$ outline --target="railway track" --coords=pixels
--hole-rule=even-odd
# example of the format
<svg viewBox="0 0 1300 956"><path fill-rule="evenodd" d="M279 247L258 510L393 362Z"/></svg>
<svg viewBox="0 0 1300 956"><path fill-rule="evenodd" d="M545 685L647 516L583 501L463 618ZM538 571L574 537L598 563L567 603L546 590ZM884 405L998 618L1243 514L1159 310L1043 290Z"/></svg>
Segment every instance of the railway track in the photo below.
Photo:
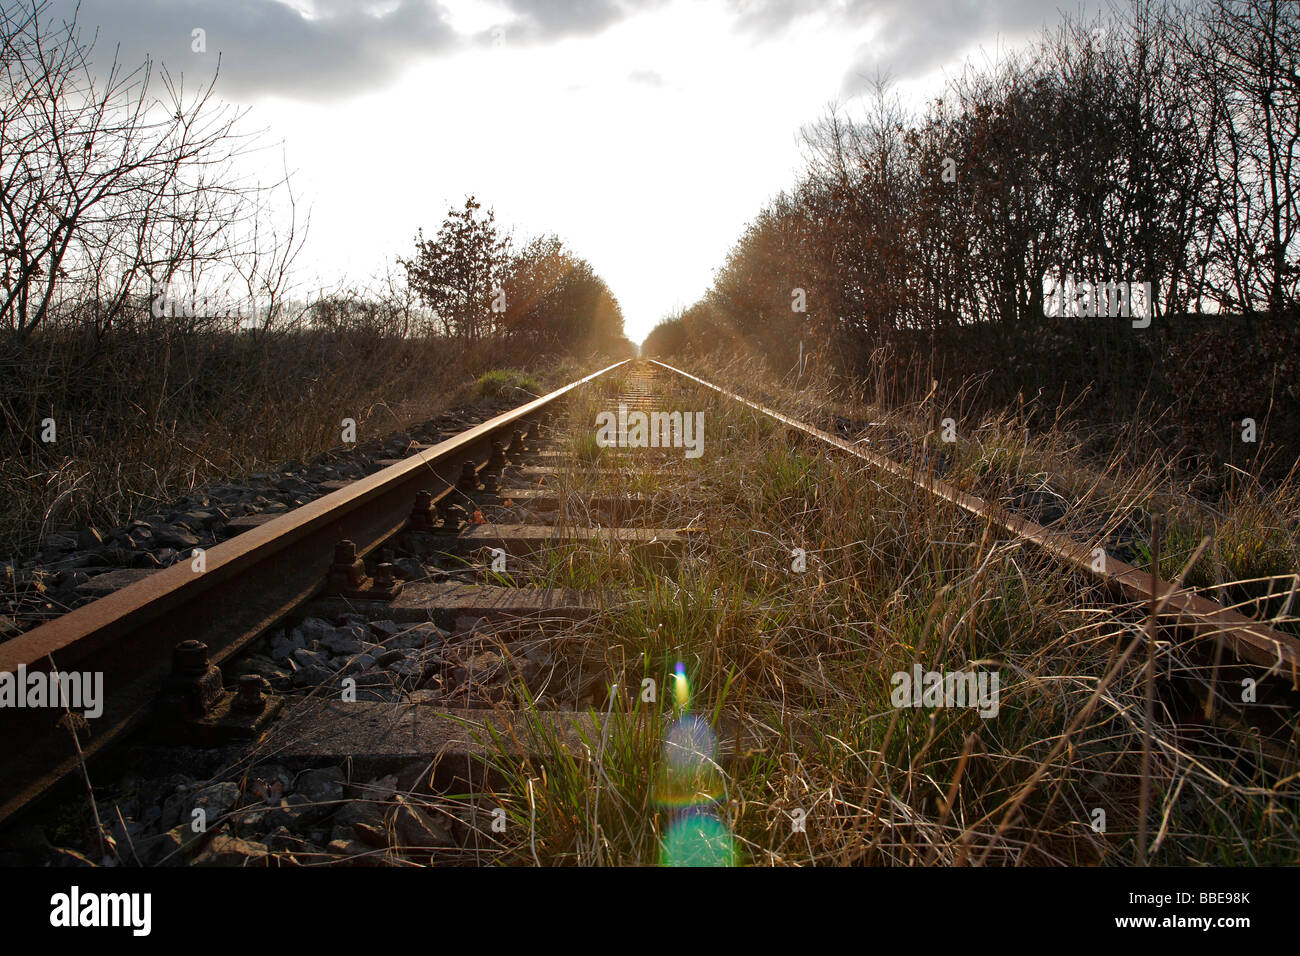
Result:
<svg viewBox="0 0 1300 956"><path fill-rule="evenodd" d="M707 454L750 420L761 430L783 431L816 454L852 458L958 510L989 536L1038 550L1067 577L1096 580L1134 608L1155 605L1174 642L1211 647L1233 680L1240 667L1284 698L1296 688L1300 643L1294 636L1178 588L1110 555L1098 562L1095 541L1076 541L947 484L923 468L900 463L662 363L619 363L411 455L287 514L254 523L235 537L0 645L0 673L103 675L103 714L88 721L52 707L0 708L0 823L19 825L51 806L85 800L87 782L148 777L152 788L115 819L99 820L104 855L125 863L474 863L505 845L526 853L518 835L537 810L498 799L515 769L566 760L591 760L623 700L684 703L691 693L683 672L665 675L635 647L619 646L620 662L594 657L574 634L598 631L626 611L631 597L618 586L624 572L708 561L718 459ZM781 733L771 720L714 713L712 751L668 737L667 746L693 755L687 776L760 753ZM692 410L708 393L740 414L721 432L692 431ZM657 412L670 442L653 448L636 415Z"/></svg>

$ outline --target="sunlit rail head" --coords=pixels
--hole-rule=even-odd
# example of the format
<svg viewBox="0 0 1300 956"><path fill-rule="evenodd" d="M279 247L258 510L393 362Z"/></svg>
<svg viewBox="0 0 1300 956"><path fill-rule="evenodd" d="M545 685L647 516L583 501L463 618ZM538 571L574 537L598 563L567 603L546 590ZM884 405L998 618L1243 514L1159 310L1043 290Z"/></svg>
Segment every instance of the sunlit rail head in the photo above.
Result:
<svg viewBox="0 0 1300 956"><path fill-rule="evenodd" d="M672 812L672 820L664 834L661 862L669 866L729 866L735 863L735 847L730 830L715 810L725 791L718 755L717 739L707 721L689 712L690 687L684 664L678 661L675 668L674 695L677 717L665 736L660 764L655 780L654 797L656 805Z"/></svg>

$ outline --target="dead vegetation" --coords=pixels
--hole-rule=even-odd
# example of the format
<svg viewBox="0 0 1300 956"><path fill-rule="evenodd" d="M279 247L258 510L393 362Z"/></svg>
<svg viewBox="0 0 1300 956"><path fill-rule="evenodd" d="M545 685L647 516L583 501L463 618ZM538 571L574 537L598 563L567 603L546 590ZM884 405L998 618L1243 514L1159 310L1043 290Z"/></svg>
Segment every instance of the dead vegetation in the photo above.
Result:
<svg viewBox="0 0 1300 956"><path fill-rule="evenodd" d="M1241 675L1168 629L1153 648L1153 693L1147 695L1145 608L1116 606L1108 593L924 492L830 449L795 440L751 412L662 380L661 408L704 409L709 430L706 455L697 463L662 455L637 490L668 493L676 508L654 525L700 528L680 566L667 571L619 554L543 566L534 581L555 586L616 588L624 597L602 626L583 632L586 655L603 658L612 692L591 709L599 730L577 754L537 722L538 758L497 760L507 778L515 843L501 858L517 863L646 864L690 858L776 865L879 864L906 865L1277 864L1297 861L1296 722L1291 710L1269 712L1275 737L1265 744L1247 725L1268 707L1243 703ZM1143 518L1178 497L1159 472L1098 468L1072 456L1068 435L1033 436L996 421L984 425L979 452L958 451L950 464L953 479L989 491L1037 474L1049 477L1074 507ZM1269 567L1278 579L1295 574L1295 534L1262 534L1277 518L1294 521L1295 501L1257 490L1207 526L1229 590L1252 562ZM895 707L895 675L924 671L999 675L997 713L982 717L979 707ZM813 386L790 390L768 382L764 399L805 419L877 421L924 442L925 408L876 410ZM662 775L674 766L674 730L688 712L709 728L700 760L719 769L706 785L691 784L684 802L666 797ZM628 490L620 473L571 471L561 481L584 496ZM572 403L569 426L580 437L609 399L593 393ZM1250 523L1255 550L1243 563L1222 542L1241 539L1241 522ZM722 384L754 380L751 370L696 370ZM1166 546L1171 578L1191 556ZM640 692L648 678L659 688L652 701ZM1275 627L1294 620L1274 612Z"/></svg>

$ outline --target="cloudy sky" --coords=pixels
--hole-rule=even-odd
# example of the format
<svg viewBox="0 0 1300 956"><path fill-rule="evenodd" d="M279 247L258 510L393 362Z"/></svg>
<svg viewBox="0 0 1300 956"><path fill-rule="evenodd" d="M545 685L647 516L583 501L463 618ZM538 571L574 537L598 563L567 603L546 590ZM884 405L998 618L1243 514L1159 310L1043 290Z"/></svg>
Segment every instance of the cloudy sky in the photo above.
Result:
<svg viewBox="0 0 1300 956"><path fill-rule="evenodd" d="M447 0L82 0L80 22L100 32L95 51L135 64L147 53L191 83L210 76L220 55L220 97L250 107L246 128L267 130L267 177L286 162L311 213L311 232L300 265L305 283L364 280L398 255L409 254L417 227L434 233L449 207L473 192L521 237L552 231L593 264L623 305L629 336L638 342L663 315L697 300L745 224L768 198L793 183L801 164L797 132L836 100L851 109L872 78L887 72L908 103L919 103L967 58L993 59L1080 8L1076 0ZM193 52L195 31L202 30L207 52ZM73 0L54 0L52 11L71 10Z"/></svg>

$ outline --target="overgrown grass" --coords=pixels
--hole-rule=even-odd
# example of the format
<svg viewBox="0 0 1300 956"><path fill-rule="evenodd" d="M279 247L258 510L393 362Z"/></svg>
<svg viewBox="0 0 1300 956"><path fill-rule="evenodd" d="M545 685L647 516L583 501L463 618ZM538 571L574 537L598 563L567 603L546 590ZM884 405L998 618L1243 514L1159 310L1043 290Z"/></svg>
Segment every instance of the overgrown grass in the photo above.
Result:
<svg viewBox="0 0 1300 956"><path fill-rule="evenodd" d="M514 369L493 369L480 376L476 383L477 392L484 397L517 399L520 403L543 393L543 387L535 377Z"/></svg>
<svg viewBox="0 0 1300 956"><path fill-rule="evenodd" d="M599 732L576 753L547 725L537 724L532 758L497 756L514 838L500 852L503 863L654 865L687 845L723 861L716 826L738 861L764 865L887 864L1238 864L1295 863L1300 858L1296 718L1289 714L1267 749L1243 723L1239 684L1219 678L1202 647L1162 639L1155 648L1154 723L1145 734L1144 610L1114 605L1111 595L947 503L844 454L772 429L738 406L667 383L665 407L704 410L709 438L701 461L648 451L653 470L563 469L557 485L576 500L637 490L656 505L622 524L697 529L674 567L644 559L629 549L574 549L536 562L529 583L607 590L619 596L599 619L565 635L569 655L603 665L608 690L589 710ZM1013 439L984 430L989 461L957 456L954 479L991 495L1041 474L1072 504L1101 513L1120 505L1133 520L1178 497L1154 472L1106 471L1069 457L1067 437ZM1259 490L1242 490L1252 504L1229 504L1225 519L1203 526L1224 542L1217 558L1227 570L1294 568L1293 502L1278 499L1261 512ZM998 675L997 713L983 718L978 707L896 707L894 676L924 670ZM879 419L881 411L802 389L787 405L768 383L768 401L801 417ZM710 726L712 758L693 765L683 793L669 793L686 711ZM594 391L571 402L568 441L578 443L610 396ZM1145 786L1149 792L1145 846L1137 840ZM898 429L928 420L923 409L894 420ZM679 663L689 685L685 709L677 696ZM1143 742L1150 749L1150 771L1142 777ZM1204 716L1207 695L1218 717Z"/></svg>
<svg viewBox="0 0 1300 956"><path fill-rule="evenodd" d="M233 479L346 448L341 442L343 418L355 420L358 443L384 437L474 397L472 373L511 357L495 344L464 348L454 343L381 338L365 334L272 334L256 340L245 335L135 336L101 340L54 336L0 342L0 555L31 553L45 533L94 525L112 525L161 507L209 482ZM495 395L521 401L542 388L537 378L513 371L486 374L480 383L497 383ZM42 441L45 420L53 419L55 441ZM567 366L555 375L577 370Z"/></svg>

